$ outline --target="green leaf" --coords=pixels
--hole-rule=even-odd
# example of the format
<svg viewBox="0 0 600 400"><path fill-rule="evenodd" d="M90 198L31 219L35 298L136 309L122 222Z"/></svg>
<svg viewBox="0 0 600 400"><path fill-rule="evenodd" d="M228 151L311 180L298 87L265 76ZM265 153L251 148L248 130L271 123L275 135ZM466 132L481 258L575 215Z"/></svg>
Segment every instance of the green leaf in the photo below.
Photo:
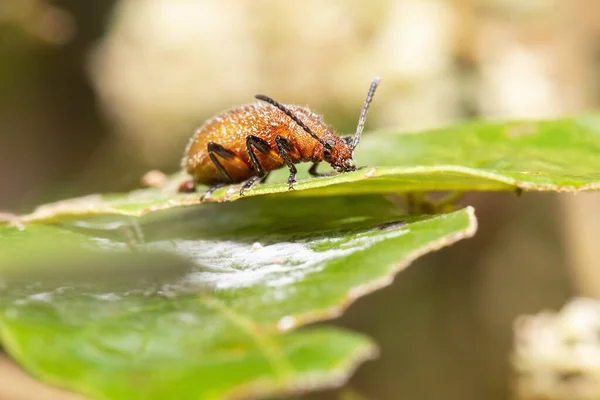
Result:
<svg viewBox="0 0 600 400"><path fill-rule="evenodd" d="M18 351L28 347L26 354L14 354L23 362L24 366L52 383L97 399L117 400L124 399L187 399L260 398L276 395L298 394L312 389L342 386L356 366L376 355L376 347L364 336L334 328L317 328L281 335L270 335L252 331L253 327L233 323L227 328L239 331L241 335L209 343L201 342L205 337L203 323L189 319L185 332L172 338L153 336L157 331L123 333L122 337L109 333L107 338L100 339L66 331L43 337L37 332L32 332L35 326L11 325L2 329L6 342ZM155 329L168 329L167 334L175 335L172 324L193 317L182 314L164 318ZM167 343L172 347L163 348Z"/></svg>
<svg viewBox="0 0 600 400"><path fill-rule="evenodd" d="M191 208L188 214L154 213L141 220L133 252L124 244L122 225L113 230L114 222L99 221L60 226L29 224L22 231L7 226L0 228L0 241L10 247L15 242L35 254L36 248L25 245L39 234L43 236L39 243L53 243L53 236L68 244L56 249L50 268L64 259L54 257L62 253L67 264L56 277L40 268L0 268L0 279L6 282L0 293L0 336L7 351L29 371L49 382L100 399L205 399L271 396L342 385L358 364L374 355L374 345L365 337L336 329L316 328L290 332L303 324L335 317L357 298L390 283L394 275L419 256L472 235L477 227L471 207L447 215L406 219L393 203L377 196L333 197L318 201L291 196L281 199L256 198L232 203ZM102 272L102 255L141 256L139 277L146 277L145 262L158 264L151 271L168 270L174 260L156 256L164 251L182 261L171 275L153 274L152 279L121 279L126 265L105 265L108 274ZM100 249L100 254L93 253L96 275L73 275L82 254L75 250L80 249ZM20 257L4 258L5 265ZM117 276L118 286L108 278Z"/></svg>
<svg viewBox="0 0 600 400"><path fill-rule="evenodd" d="M294 192L288 191L285 181L288 172L284 169L273 173L273 184L259 185L246 193L246 197L266 195L309 197L339 195L400 193L414 191L422 192L445 190L459 191L492 190L580 191L600 188L600 113L587 116L547 121L495 122L474 122L432 131L410 134L400 134L396 132L375 132L365 135L357 150L357 163L368 167L349 173L319 178L308 178L299 181ZM182 174L177 174L161 189L144 189L121 195L95 195L42 206L22 219L27 222L56 220L65 216L85 216L101 214L115 214L140 216L152 211L199 203L199 194L177 195L177 185L187 178ZM239 185L233 185L215 192L210 201L227 201L239 199ZM300 176L307 177L305 167Z"/></svg>

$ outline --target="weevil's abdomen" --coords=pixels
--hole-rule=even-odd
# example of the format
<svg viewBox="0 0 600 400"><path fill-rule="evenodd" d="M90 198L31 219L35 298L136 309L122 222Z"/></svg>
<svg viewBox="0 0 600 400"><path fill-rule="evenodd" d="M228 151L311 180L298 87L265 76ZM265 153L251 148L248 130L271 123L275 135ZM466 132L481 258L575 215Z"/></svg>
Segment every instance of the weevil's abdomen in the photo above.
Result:
<svg viewBox="0 0 600 400"><path fill-rule="evenodd" d="M229 160L216 156L235 184L256 175L246 145L247 136L256 136L268 142L271 150L269 154L263 154L255 150L258 159L265 172L281 168L285 163L277 152L275 139L278 135L287 138L295 149L290 155L294 163L319 159L323 149L319 143L282 112L268 104L262 102L241 106L224 112L212 118L196 131L188 144L181 166L191 175L195 183L210 185L227 182L210 158L207 147L211 141L234 153L234 157ZM331 132L320 116L303 107L287 105L285 106L298 117L319 137L326 132Z"/></svg>

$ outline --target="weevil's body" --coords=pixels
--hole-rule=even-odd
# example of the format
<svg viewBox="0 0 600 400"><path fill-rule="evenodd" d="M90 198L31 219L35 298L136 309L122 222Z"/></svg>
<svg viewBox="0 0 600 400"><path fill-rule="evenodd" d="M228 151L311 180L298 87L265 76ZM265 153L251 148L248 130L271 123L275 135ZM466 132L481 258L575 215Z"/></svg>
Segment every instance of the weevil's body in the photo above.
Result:
<svg viewBox="0 0 600 400"><path fill-rule="evenodd" d="M285 139L291 146L291 150L287 152L292 163L311 162L318 162L324 159L324 147L283 112L264 102L259 102L231 109L212 118L196 131L189 143L183 161L183 166L197 184L215 185L221 183L239 183L258 174L254 168L247 146L247 137L257 137L267 142L269 147L269 152L265 154L260 151L254 152L264 171L268 172L283 167L286 163L280 154L275 140L278 136ZM337 144L341 141L324 122L320 116L303 107L292 105L284 106L297 116L306 126L320 138L327 141L333 141ZM220 156L219 161L231 178L230 182L222 174L209 155L208 146L211 141L234 153L233 157L229 159ZM347 149L346 154L338 154L344 159L352 159L351 150Z"/></svg>
<svg viewBox="0 0 600 400"><path fill-rule="evenodd" d="M379 81L377 77L372 83L363 107L355 137L338 137L324 122L321 117L306 108L294 105L283 105L266 96L260 95L254 96L262 102L242 106L229 110L207 121L194 135L187 146L182 165L192 177L192 181L183 183L180 187L180 191L193 191L196 184L212 185L203 198L219 187L231 183L236 183L245 181L240 190L240 194L254 185L259 179L263 182L271 171L286 165L289 169L288 187L293 190L297 171L295 164L309 161L314 162L308 173L317 176L316 168L319 162L325 161L338 171L343 172L355 170L353 154L363 129L368 108Z"/></svg>

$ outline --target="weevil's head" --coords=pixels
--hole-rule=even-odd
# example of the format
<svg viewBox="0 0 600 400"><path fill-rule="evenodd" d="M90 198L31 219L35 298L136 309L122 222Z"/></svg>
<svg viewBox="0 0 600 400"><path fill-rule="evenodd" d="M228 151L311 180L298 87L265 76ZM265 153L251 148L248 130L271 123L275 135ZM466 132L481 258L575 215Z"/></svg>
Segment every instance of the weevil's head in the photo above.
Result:
<svg viewBox="0 0 600 400"><path fill-rule="evenodd" d="M339 172L345 172L354 171L356 168L353 157L352 137L348 138L341 138L333 134L329 135L325 135L321 138L323 145L323 160L330 164L332 168Z"/></svg>
<svg viewBox="0 0 600 400"><path fill-rule="evenodd" d="M328 129L320 136L316 134L302 121L287 108L273 99L263 95L256 95L255 97L270 104L283 112L319 143L322 150L322 154L318 154L317 161L323 160L330 164L333 168L339 172L347 172L356 170L356 166L353 159L353 154L354 150L357 146L365 124L367 112L380 79L377 76L371 83L359 120L356 132L354 136L341 138Z"/></svg>
<svg viewBox="0 0 600 400"><path fill-rule="evenodd" d="M364 127L368 110L376 89L381 79L377 77L371 83L359 120L356 132L354 136L341 138L334 135L324 135L319 139L324 148L323 159L329 163L333 168L340 172L354 171L356 168L353 158L354 149L357 147Z"/></svg>

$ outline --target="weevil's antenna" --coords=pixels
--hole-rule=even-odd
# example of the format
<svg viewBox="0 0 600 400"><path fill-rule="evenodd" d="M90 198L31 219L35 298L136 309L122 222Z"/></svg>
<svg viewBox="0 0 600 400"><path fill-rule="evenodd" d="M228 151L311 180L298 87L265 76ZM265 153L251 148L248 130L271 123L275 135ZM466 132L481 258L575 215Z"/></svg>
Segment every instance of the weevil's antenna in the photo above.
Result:
<svg viewBox="0 0 600 400"><path fill-rule="evenodd" d="M323 145L326 147L332 147L327 145L315 134L295 115L289 110L281 104L273 99L267 96L259 94L255 96L256 99L264 101L270 104L283 112L295 122L304 130Z"/></svg>
<svg viewBox="0 0 600 400"><path fill-rule="evenodd" d="M356 132L351 144L351 148L354 150L358 144L365 124L367 114L369 107L374 95L375 91L381 80L379 77L375 77L372 82L369 89L364 105L362 109L357 128Z"/></svg>

